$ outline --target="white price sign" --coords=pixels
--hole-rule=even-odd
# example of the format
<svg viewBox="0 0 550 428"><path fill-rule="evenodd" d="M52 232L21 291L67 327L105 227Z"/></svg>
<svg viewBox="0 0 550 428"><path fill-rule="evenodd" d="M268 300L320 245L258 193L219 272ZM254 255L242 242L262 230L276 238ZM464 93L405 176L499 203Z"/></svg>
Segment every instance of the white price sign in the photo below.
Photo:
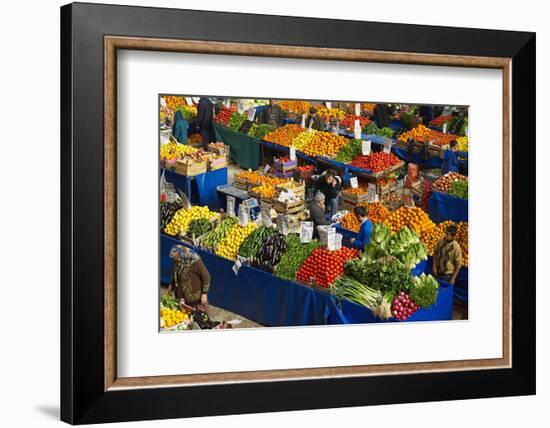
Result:
<svg viewBox="0 0 550 428"><path fill-rule="evenodd" d="M197 104L200 102L200 97L192 97L193 102Z"/></svg>
<svg viewBox="0 0 550 428"><path fill-rule="evenodd" d="M383 152L386 153L390 153L391 151L392 144L391 140L386 140L384 141L384 145Z"/></svg>
<svg viewBox="0 0 550 428"><path fill-rule="evenodd" d="M328 109L329 109L333 108L331 106L331 102L326 102L325 104Z"/></svg>
<svg viewBox="0 0 550 428"><path fill-rule="evenodd" d="M163 97L160 98L160 103L162 107L166 107L166 99Z"/></svg>
<svg viewBox="0 0 550 428"><path fill-rule="evenodd" d="M443 125L443 133L445 133L446 135L447 131L447 127L448 123L446 121Z"/></svg>
<svg viewBox="0 0 550 428"><path fill-rule="evenodd" d="M361 114L361 107L360 103L355 103L355 115L358 116Z"/></svg>
<svg viewBox="0 0 550 428"><path fill-rule="evenodd" d="M263 169L264 174L268 172L270 168L270 165L268 164L266 164Z"/></svg>
<svg viewBox="0 0 550 428"><path fill-rule="evenodd" d="M371 141L369 140L365 140L367 141L362 141L362 155L369 155L371 152Z"/></svg>
<svg viewBox="0 0 550 428"><path fill-rule="evenodd" d="M242 260L240 256L236 256L238 257L233 266L232 269L235 275L238 275L238 273L240 269L242 266Z"/></svg>
<svg viewBox="0 0 550 428"><path fill-rule="evenodd" d="M226 211L228 216L234 217L235 215L235 197L228 195L227 194L226 201Z"/></svg>
<svg viewBox="0 0 550 428"><path fill-rule="evenodd" d="M239 208L238 217L238 223L241 227L245 227L248 225L249 219L249 215L247 207L243 204L240 204Z"/></svg>
<svg viewBox="0 0 550 428"><path fill-rule="evenodd" d="M185 97L186 104L189 106L193 106L193 101L191 97Z"/></svg>
<svg viewBox="0 0 550 428"><path fill-rule="evenodd" d="M249 121L253 121L256 113L256 109L255 108L250 110L249 109L248 115L248 119Z"/></svg>
<svg viewBox="0 0 550 428"><path fill-rule="evenodd" d="M356 177L351 177L350 180L350 184L352 188L357 189L359 187L358 184L358 178Z"/></svg>
<svg viewBox="0 0 550 428"><path fill-rule="evenodd" d="M290 149L290 155L289 153L290 160L295 161L296 159L296 150L295 146L291 146Z"/></svg>
<svg viewBox="0 0 550 428"><path fill-rule="evenodd" d="M229 98L225 98L224 101L224 105L226 108L230 108L230 100Z"/></svg>
<svg viewBox="0 0 550 428"><path fill-rule="evenodd" d="M362 131L359 120L355 120L354 133L354 138L357 139L361 139L361 133Z"/></svg>
<svg viewBox="0 0 550 428"><path fill-rule="evenodd" d="M306 114L303 114L302 116L301 127L303 128L307 127L305 126L306 118Z"/></svg>

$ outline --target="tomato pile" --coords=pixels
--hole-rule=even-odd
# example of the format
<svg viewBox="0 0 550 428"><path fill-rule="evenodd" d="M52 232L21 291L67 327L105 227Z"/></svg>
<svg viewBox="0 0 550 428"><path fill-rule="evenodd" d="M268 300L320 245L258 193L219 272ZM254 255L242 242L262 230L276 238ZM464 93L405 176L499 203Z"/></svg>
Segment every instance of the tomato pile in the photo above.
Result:
<svg viewBox="0 0 550 428"><path fill-rule="evenodd" d="M216 121L224 125L227 125L232 115L236 110L236 108L230 108L222 107L216 116Z"/></svg>
<svg viewBox="0 0 550 428"><path fill-rule="evenodd" d="M306 165L302 166L299 166L295 169L298 171L308 172L309 171L313 171L313 165Z"/></svg>
<svg viewBox="0 0 550 428"><path fill-rule="evenodd" d="M355 120L359 120L361 128L362 128L367 124L372 122L368 119L362 116L352 115L348 115L347 117L343 119L340 123L341 126L348 128L354 128L355 124Z"/></svg>
<svg viewBox="0 0 550 428"><path fill-rule="evenodd" d="M337 277L343 275L345 262L359 256L359 250L343 247L339 250L335 251L330 251L325 248L317 248L312 253L304 262L296 274L296 279L305 283L314 283L321 287L328 288L333 284Z"/></svg>
<svg viewBox="0 0 550 428"><path fill-rule="evenodd" d="M383 171L401 162L399 158L392 153L376 152L378 153L372 153L368 155L361 155L356 157L351 163L351 165L358 168L365 169L375 172Z"/></svg>
<svg viewBox="0 0 550 428"><path fill-rule="evenodd" d="M430 122L431 125L438 126L442 125L445 122L449 122L452 120L452 116L450 115L442 115L437 117Z"/></svg>

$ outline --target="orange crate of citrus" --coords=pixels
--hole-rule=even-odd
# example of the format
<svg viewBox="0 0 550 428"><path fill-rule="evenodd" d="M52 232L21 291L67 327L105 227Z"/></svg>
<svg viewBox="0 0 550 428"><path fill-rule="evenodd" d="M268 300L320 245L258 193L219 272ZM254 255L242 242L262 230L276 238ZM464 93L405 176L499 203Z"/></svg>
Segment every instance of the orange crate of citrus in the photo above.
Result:
<svg viewBox="0 0 550 428"><path fill-rule="evenodd" d="M308 113L311 105L310 103L305 101L289 100L283 100L278 103L283 110L300 113L301 114Z"/></svg>
<svg viewBox="0 0 550 428"><path fill-rule="evenodd" d="M349 142L345 137L326 132L318 132L305 147L303 147L301 151L310 156L314 156L318 155L331 157L336 155L340 150L344 146Z"/></svg>
<svg viewBox="0 0 550 428"><path fill-rule="evenodd" d="M278 128L264 136L263 140L286 147L290 147L294 138L305 130L300 126L296 124L290 124L282 127Z"/></svg>
<svg viewBox="0 0 550 428"><path fill-rule="evenodd" d="M428 214L418 207L408 207L402 206L392 213L384 222L393 232L397 232L406 225L412 230L418 234L427 229L434 227L435 223L429 218Z"/></svg>

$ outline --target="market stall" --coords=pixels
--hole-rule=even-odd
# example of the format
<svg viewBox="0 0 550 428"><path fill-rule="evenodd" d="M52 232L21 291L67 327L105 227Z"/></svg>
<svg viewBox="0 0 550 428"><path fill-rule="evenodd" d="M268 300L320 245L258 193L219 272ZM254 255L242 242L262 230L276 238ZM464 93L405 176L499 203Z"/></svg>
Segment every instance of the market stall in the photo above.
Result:
<svg viewBox="0 0 550 428"><path fill-rule="evenodd" d="M161 166L168 168L164 178L176 189L183 189L193 206L184 208L173 195L161 204L161 283L169 281L172 261L168 256L169 249L177 243L193 248L203 259L212 276L209 298L211 303L267 326L306 325L452 319L454 296L467 303L468 229L468 198L467 177L456 172L441 175L441 156L453 139L461 139L462 161L467 163L467 141L465 137L418 125L407 129L379 128L368 118L353 113L354 105L340 104L340 108L314 104L329 132L301 127L300 117L309 111L309 102L279 101L285 119L281 126L259 123L254 100L248 100L252 108L243 111L242 102L225 102L214 118L217 140L206 152L169 141L161 146ZM328 226L313 237L310 201L316 189L310 186L323 171L333 168L342 180L337 211L338 225ZM442 239L450 219L458 224L457 239L465 261L454 287L431 276L431 260L436 242ZM360 227L358 207L364 207L373 226L373 236L364 247L352 248ZM229 183L227 167L219 168L216 159L229 153L233 161ZM234 206L227 215L228 195ZM200 170L203 160L206 171Z"/></svg>

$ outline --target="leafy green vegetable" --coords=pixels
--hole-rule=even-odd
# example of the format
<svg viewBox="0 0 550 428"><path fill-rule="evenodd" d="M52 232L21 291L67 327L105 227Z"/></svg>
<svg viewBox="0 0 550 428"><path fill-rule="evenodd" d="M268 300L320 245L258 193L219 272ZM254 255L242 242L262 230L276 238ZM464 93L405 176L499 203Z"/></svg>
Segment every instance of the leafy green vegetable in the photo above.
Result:
<svg viewBox="0 0 550 428"><path fill-rule="evenodd" d="M463 199L468 199L468 181L466 180L456 180L458 181L453 181L450 188L449 193L450 194Z"/></svg>
<svg viewBox="0 0 550 428"><path fill-rule="evenodd" d="M339 161L337 162L347 163L351 162L354 158L362 153L362 140L358 139L352 139L349 143L342 147L342 148L335 157L334 160Z"/></svg>
<svg viewBox="0 0 550 428"><path fill-rule="evenodd" d="M372 123L367 123L363 128L363 132L367 134L368 135L376 135L388 138L392 138L394 133L394 131L390 128L389 127L379 128L376 124Z"/></svg>
<svg viewBox="0 0 550 428"><path fill-rule="evenodd" d="M332 294L339 299L346 299L372 309L376 308L382 301L382 294L378 291L352 278L343 276L336 279L331 290Z"/></svg>
<svg viewBox="0 0 550 428"><path fill-rule="evenodd" d="M238 131L241 126L246 119L247 119L247 115L236 112L234 112L231 116L228 125L229 128L235 131Z"/></svg>
<svg viewBox="0 0 550 428"><path fill-rule="evenodd" d="M179 307L179 302L173 297L167 293L166 293L162 295L161 300L161 305L170 309L178 309Z"/></svg>
<svg viewBox="0 0 550 428"><path fill-rule="evenodd" d="M437 281L432 275L428 275L424 274L414 278L413 286L410 291L410 296L413 301L424 309L436 303L438 294L438 290L439 286Z"/></svg>
<svg viewBox="0 0 550 428"><path fill-rule="evenodd" d="M212 223L207 219L202 218L200 219L193 219L189 224L187 232L188 237L193 235L197 237L202 235L208 232L212 229Z"/></svg>
<svg viewBox="0 0 550 428"><path fill-rule="evenodd" d="M261 139L266 135L276 129L276 127L272 125L268 124L252 124L252 125L249 131L248 130L248 135L256 138Z"/></svg>
<svg viewBox="0 0 550 428"><path fill-rule="evenodd" d="M389 292L394 294L402 290L406 291L409 290L413 282L410 270L399 263L393 257L389 257L380 259L376 262L367 264L363 263L360 259L354 259L345 263L345 273L350 277L368 286L385 294Z"/></svg>

